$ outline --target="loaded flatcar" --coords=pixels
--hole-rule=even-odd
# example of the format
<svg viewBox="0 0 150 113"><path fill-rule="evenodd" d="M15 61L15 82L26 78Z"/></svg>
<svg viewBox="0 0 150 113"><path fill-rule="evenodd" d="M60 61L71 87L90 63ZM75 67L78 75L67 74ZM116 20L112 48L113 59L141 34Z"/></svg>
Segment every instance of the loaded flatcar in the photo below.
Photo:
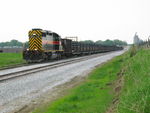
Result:
<svg viewBox="0 0 150 113"><path fill-rule="evenodd" d="M76 55L81 55L97 53L104 52L112 51L117 50L121 50L122 48L123 47L111 46L104 46L97 44L86 44L81 42L75 41L73 41L69 39L62 39L59 34L56 33L51 31L39 29L33 29L28 32L29 39L29 48L25 49L24 48L23 54L23 58L28 62L38 62L46 60L55 59L60 59L63 57L70 57Z"/></svg>

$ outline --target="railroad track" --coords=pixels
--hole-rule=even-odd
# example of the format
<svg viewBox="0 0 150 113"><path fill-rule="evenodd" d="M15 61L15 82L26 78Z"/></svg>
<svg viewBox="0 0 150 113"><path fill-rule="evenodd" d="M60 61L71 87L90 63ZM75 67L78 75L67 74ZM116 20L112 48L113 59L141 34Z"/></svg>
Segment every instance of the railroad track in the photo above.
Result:
<svg viewBox="0 0 150 113"><path fill-rule="evenodd" d="M20 71L10 73L6 74L0 75L0 82L12 79L19 77L20 77L34 73L41 72L39 71L44 71L46 70L55 68L70 64L75 63L82 61L88 60L89 59L98 57L109 53L102 53L100 54L96 54L82 57L78 58L71 59L66 61L54 63L55 64L49 64L41 67L37 67L29 69L27 69Z"/></svg>

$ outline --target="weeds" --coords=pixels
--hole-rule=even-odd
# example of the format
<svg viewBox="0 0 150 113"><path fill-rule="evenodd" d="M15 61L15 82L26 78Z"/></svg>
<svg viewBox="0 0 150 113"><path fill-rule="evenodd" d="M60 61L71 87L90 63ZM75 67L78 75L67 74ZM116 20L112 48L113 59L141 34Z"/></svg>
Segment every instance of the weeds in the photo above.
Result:
<svg viewBox="0 0 150 113"><path fill-rule="evenodd" d="M137 48L134 44L131 48L130 53L130 57L132 57L136 55L137 51Z"/></svg>
<svg viewBox="0 0 150 113"><path fill-rule="evenodd" d="M150 113L150 73L149 75L150 70L149 66L150 62L149 59L150 51L148 50L140 50L137 54L137 55L133 57L126 62L128 64L127 69L127 70L124 75L125 77L125 79L123 91L121 95L120 96L120 102L117 109L118 113Z"/></svg>

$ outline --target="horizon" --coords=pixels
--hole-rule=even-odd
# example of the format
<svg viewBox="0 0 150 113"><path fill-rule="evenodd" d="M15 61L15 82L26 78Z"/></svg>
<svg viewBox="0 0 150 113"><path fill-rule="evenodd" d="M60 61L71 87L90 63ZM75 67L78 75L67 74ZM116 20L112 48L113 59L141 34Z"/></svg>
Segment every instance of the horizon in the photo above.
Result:
<svg viewBox="0 0 150 113"><path fill-rule="evenodd" d="M94 41L95 40L79 40L82 41L93 41L95 43L96 41L102 41L110 40L112 41L117 40L125 42L128 44L131 44L129 43L128 43L125 41L117 39L111 40L111 39L108 39L104 40L98 40ZM16 40L22 43L25 43L25 42L15 39L11 39L11 40L3 42L0 42L1 43L9 42L13 40ZM28 41L27 39L26 43L27 42Z"/></svg>

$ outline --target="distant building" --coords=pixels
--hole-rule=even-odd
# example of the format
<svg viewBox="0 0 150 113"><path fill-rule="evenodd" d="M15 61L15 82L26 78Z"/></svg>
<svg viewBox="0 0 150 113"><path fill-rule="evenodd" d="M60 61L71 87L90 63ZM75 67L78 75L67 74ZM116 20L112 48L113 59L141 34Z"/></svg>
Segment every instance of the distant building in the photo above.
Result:
<svg viewBox="0 0 150 113"><path fill-rule="evenodd" d="M139 37L137 34L137 31L134 36L134 37L133 41L135 45L138 45L143 42Z"/></svg>

